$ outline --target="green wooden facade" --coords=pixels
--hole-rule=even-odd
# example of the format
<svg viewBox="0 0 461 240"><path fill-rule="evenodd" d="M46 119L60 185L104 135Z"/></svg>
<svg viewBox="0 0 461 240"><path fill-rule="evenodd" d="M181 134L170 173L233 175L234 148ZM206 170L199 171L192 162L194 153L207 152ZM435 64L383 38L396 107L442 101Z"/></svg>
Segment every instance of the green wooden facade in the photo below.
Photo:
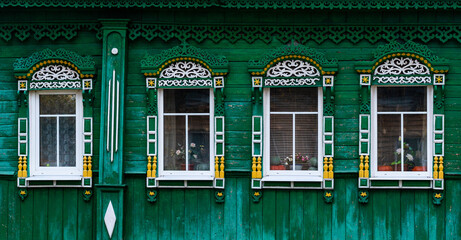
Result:
<svg viewBox="0 0 461 240"><path fill-rule="evenodd" d="M461 2L457 1L326 1L224 1L204 0L172 1L85 1L22 1L10 0L0 2L0 147L0 239L110 239L104 221L109 201L113 206L116 218L112 239L461 239L461 63ZM360 83L361 75L386 53L382 46L405 44L416 46L393 51L417 54L435 65L433 74L444 73L445 81L435 92L444 106L433 112L444 116L443 187L403 188L364 188L360 185L361 155L361 115L368 113L361 108L367 100L367 88ZM327 59L318 63L325 71L322 76L334 76L334 86L326 86L324 104L331 104L329 117L334 117L332 145L334 154L327 154L327 172L331 171L331 185L308 189L292 187L257 188L258 158L252 150L254 134L254 118L263 110L259 104L261 94L254 85L253 79L265 66L258 68L254 63L280 48L303 45L312 59ZM215 117L222 117L224 131L217 130L217 135L223 136L224 152L216 152L217 162L216 179L210 183L190 183L186 186L183 181L156 182L152 174L154 153L147 150L149 116L156 116L151 108L157 101L156 92L147 86L149 78L171 58L161 56L177 46L201 49L184 57L200 56L217 77L223 77L223 88L213 86L215 101ZM54 186L25 186L20 180L24 169L18 136L23 132L17 118L27 118L27 96L18 89L18 81L28 79L27 74L34 64L60 57L58 51L73 52L81 58L66 57L82 72L82 79L92 78L92 90L84 90L84 117L92 118L92 162L87 162L84 176L89 182L70 187ZM118 112L110 103L109 80L119 81L118 99L120 103ZM32 59L26 70L22 71L15 62L20 59ZM91 67L86 68L74 61L90 58ZM113 110L118 117L118 122L105 121ZM112 134L118 134L118 145L108 144ZM141 62L150 56L159 56L151 65ZM113 124L118 124L119 133L107 133ZM51 53L32 58L45 49ZM170 57L182 57L180 50ZM111 147L117 149L111 157Z"/></svg>

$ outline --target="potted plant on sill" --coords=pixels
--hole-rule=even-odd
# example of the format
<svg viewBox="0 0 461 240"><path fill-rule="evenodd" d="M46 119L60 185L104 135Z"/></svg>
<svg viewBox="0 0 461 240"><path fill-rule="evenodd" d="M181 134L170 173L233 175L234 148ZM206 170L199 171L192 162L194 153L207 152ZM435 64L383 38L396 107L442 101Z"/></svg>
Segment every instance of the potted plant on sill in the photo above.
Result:
<svg viewBox="0 0 461 240"><path fill-rule="evenodd" d="M394 171L401 171L402 164L402 154L404 154L403 158L404 162L403 163L404 171L408 171L412 169L415 165L415 153L412 147L408 143L404 142L403 143L403 152L400 144L401 140L401 137L399 137L399 146L394 153L395 157L396 156L395 160L391 164L393 167Z"/></svg>

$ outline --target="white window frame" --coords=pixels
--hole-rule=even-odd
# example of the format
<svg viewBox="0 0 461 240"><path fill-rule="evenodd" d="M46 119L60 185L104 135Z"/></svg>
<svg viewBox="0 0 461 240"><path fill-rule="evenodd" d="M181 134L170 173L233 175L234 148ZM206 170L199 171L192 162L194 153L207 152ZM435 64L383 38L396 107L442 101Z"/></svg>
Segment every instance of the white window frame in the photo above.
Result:
<svg viewBox="0 0 461 240"><path fill-rule="evenodd" d="M206 171L201 171L173 170L164 170L164 116L166 115L171 116L175 115L180 116L187 115L182 113L178 114L172 113L164 114L164 89L158 89L158 131L159 135L158 140L158 162L159 170L158 168L159 177L156 179L181 180L210 180L214 179L215 167L214 161L214 157L215 135L213 131L214 129L214 95L213 89L209 89L210 92L209 97L209 114L186 114L189 115L209 115L209 145L210 143L209 156L210 170ZM186 89L189 91L194 91L196 88L192 89ZM188 147L186 143L186 147L185 151L187 152Z"/></svg>
<svg viewBox="0 0 461 240"><path fill-rule="evenodd" d="M377 133L378 135L377 122L378 115L377 108L377 100L378 102L377 91L378 87L413 87L408 85L390 86L377 86L375 85L371 87L371 162L371 178L379 180L380 179L397 179L401 180L412 179L432 179L432 170L433 144L432 140L433 130L433 86L429 85L425 86L426 90L427 122L426 120L427 128L427 171L418 171L414 172L410 171L378 171L378 142ZM406 112L399 112L396 114L405 114ZM408 112L413 114L416 112Z"/></svg>
<svg viewBox="0 0 461 240"><path fill-rule="evenodd" d="M43 176L52 179L58 179L58 176L76 176L81 177L83 174L83 111L82 92L79 90L43 90L39 91L29 91L29 101L30 107L29 107L30 139L30 176L33 177ZM40 120L40 115L39 110L40 106L39 99L40 95L61 95L64 94L76 94L76 111L75 115L76 121L76 167L40 167L40 130L39 126Z"/></svg>
<svg viewBox="0 0 461 240"><path fill-rule="evenodd" d="M270 88L265 88L263 91L263 111L264 115L263 130L264 128L263 137L264 141L263 150L263 168L264 172L263 181L275 180L282 181L310 181L308 180L318 181L323 178L323 126L323 92L321 87L318 87L318 102L317 111L318 119L317 123L318 143L317 162L318 169L313 171L305 170L271 170L270 167L270 96ZM284 114L289 114L291 113L284 112ZM314 113L313 111L308 113Z"/></svg>

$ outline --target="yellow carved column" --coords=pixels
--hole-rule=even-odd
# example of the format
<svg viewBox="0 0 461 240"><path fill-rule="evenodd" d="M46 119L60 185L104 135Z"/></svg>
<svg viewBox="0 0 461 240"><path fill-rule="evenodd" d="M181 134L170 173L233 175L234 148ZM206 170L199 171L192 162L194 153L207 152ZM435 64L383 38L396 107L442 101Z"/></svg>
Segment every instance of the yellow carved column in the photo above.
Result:
<svg viewBox="0 0 461 240"><path fill-rule="evenodd" d="M27 177L27 158L25 155L23 158L22 177L25 178Z"/></svg>
<svg viewBox="0 0 461 240"><path fill-rule="evenodd" d="M88 177L88 173L87 168L88 167L87 164L87 158L85 155L83 158L83 177Z"/></svg>
<svg viewBox="0 0 461 240"><path fill-rule="evenodd" d="M324 178L328 178L329 177L328 166L328 158L326 157L324 157L324 164L323 168L324 170L323 174Z"/></svg>
<svg viewBox="0 0 461 240"><path fill-rule="evenodd" d="M369 178L369 157L367 154L365 157L365 167L364 176L365 178Z"/></svg>
<svg viewBox="0 0 461 240"><path fill-rule="evenodd" d="M22 178L22 156L20 156L18 160L18 178Z"/></svg>
<svg viewBox="0 0 461 240"><path fill-rule="evenodd" d="M224 156L221 157L220 173L220 178L224 178L224 167L225 169L224 160Z"/></svg>
<svg viewBox="0 0 461 240"><path fill-rule="evenodd" d="M156 177L157 163L157 156L155 155L154 154L153 159L152 168L151 175L154 179Z"/></svg>
<svg viewBox="0 0 461 240"><path fill-rule="evenodd" d="M333 158L331 157L328 159L330 160L329 169L329 178L332 179L334 178L333 165Z"/></svg>
<svg viewBox="0 0 461 240"><path fill-rule="evenodd" d="M439 158L439 172L438 177L439 179L443 179L444 178L444 174L443 169L444 171L443 162L443 158L441 155Z"/></svg>
<svg viewBox="0 0 461 240"><path fill-rule="evenodd" d="M256 170L256 157L253 157L252 160L252 178L256 178L256 173L257 175Z"/></svg>
<svg viewBox="0 0 461 240"><path fill-rule="evenodd" d="M152 165L151 167L151 161L152 157L150 156L148 156L147 159L148 159L147 170L147 175L148 179L150 177L152 177L152 173L151 169Z"/></svg>
<svg viewBox="0 0 461 240"><path fill-rule="evenodd" d="M436 155L434 158L434 162L433 177L434 179L438 179L438 158Z"/></svg>
<svg viewBox="0 0 461 240"><path fill-rule="evenodd" d="M92 157L90 156L89 155L87 159L88 159L87 163L88 161L87 169L88 167L87 175L88 173L88 177L92 177Z"/></svg>
<svg viewBox="0 0 461 240"><path fill-rule="evenodd" d="M215 158L215 177L218 178L219 176L219 160L217 155Z"/></svg>
<svg viewBox="0 0 461 240"><path fill-rule="evenodd" d="M364 173L363 169L364 169L363 159L364 159L363 155L360 155L360 159L359 172L359 177L362 178L364 177Z"/></svg>
<svg viewBox="0 0 461 240"><path fill-rule="evenodd" d="M262 165L261 161L262 161L260 156L259 155L257 162L257 170L256 168L257 172L256 177L258 178L262 178L262 173L261 168L262 170Z"/></svg>

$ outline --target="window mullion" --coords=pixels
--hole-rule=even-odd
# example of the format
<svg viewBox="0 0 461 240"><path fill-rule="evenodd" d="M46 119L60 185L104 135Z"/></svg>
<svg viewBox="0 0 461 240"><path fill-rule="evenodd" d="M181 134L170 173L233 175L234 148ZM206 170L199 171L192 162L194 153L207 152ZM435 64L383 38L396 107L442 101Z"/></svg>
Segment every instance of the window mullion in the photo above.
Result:
<svg viewBox="0 0 461 240"><path fill-rule="evenodd" d="M57 137L57 152L56 150L57 157L56 155L57 163L57 167L60 167L60 160L59 156L61 155L59 153L60 147L59 148L60 144L59 132L60 126L59 124L60 120L59 116L56 116L56 123L57 127L56 131Z"/></svg>
<svg viewBox="0 0 461 240"><path fill-rule="evenodd" d="M295 155L296 143L295 138L296 138L295 134L296 124L296 120L295 122L296 116L295 118L296 114L294 112L292 115L292 140L293 144L292 155L293 162L292 171L295 171L296 162L294 161L296 160Z"/></svg>
<svg viewBox="0 0 461 240"><path fill-rule="evenodd" d="M188 139L189 129L188 118L189 118L188 114L185 114L185 132L186 136L184 137L186 138L185 141L186 144L185 149L185 155L186 163L185 161L186 167L186 171L189 171L189 159L188 148L189 144Z"/></svg>
<svg viewBox="0 0 461 240"><path fill-rule="evenodd" d="M402 112L401 117L401 140L400 144L401 150L401 155L401 171L404 171L404 138L404 115Z"/></svg>

